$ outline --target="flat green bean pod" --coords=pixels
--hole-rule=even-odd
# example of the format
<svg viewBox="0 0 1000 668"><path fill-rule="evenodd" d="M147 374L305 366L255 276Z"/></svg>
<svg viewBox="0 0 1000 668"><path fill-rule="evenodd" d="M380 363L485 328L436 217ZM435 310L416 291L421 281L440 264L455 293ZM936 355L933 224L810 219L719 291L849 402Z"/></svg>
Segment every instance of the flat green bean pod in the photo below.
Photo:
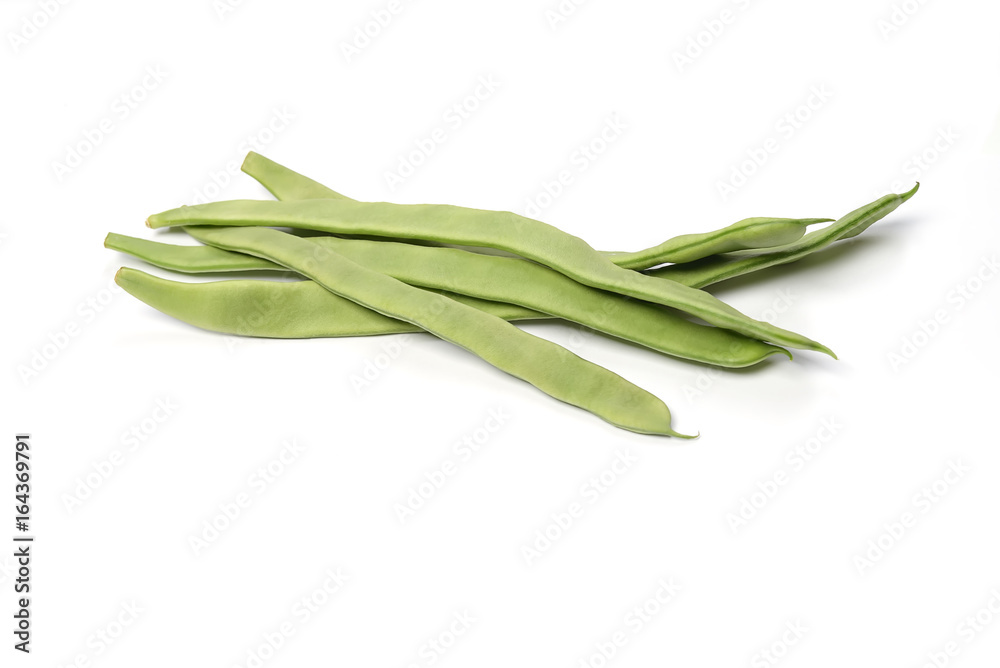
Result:
<svg viewBox="0 0 1000 668"><path fill-rule="evenodd" d="M283 232L264 228L218 228L204 231L215 246L262 257L306 276L330 291L386 316L408 322L473 353L500 369L534 385L551 396L589 411L615 425L639 433L682 436L672 429L670 411L661 400L608 370L581 358L560 346L525 332L499 318L445 296L410 286L386 275L366 268L330 250Z"/></svg>
<svg viewBox="0 0 1000 668"><path fill-rule="evenodd" d="M284 268L269 261L249 255L227 251L209 246L184 246L168 244L109 232L104 243L104 247L128 254L165 269L186 273L224 272L255 270L285 270Z"/></svg>
<svg viewBox="0 0 1000 668"><path fill-rule="evenodd" d="M592 329L680 358L730 368L751 366L774 354L789 354L784 350L728 330L695 323L658 306L587 287L545 267L525 260L481 255L455 249L413 246L408 244L341 239L333 237L312 237L307 241L330 249L357 263L412 285L499 302L513 304L581 324ZM263 263L259 258L208 247L177 246L116 235L112 246L155 265L181 271L237 271L248 267L248 259ZM206 228L186 227L191 236L210 242L201 232ZM285 269L272 263L267 268L255 265L251 268ZM191 251L192 260L189 265L183 257ZM209 251L219 254L212 262Z"/></svg>
<svg viewBox="0 0 1000 668"><path fill-rule="evenodd" d="M833 221L820 218L798 219L757 217L742 220L720 229L704 233L682 235L668 240L660 245L636 252L607 254L610 260L619 266L628 269L646 269L667 263L687 263L706 257L738 250L771 248L786 245L802 238L808 225Z"/></svg>
<svg viewBox="0 0 1000 668"><path fill-rule="evenodd" d="M191 325L211 331L234 335L286 339L363 336L423 331L415 325L388 317L334 294L310 280L289 282L250 280L231 280L200 283L186 283L167 280L132 268L122 267L115 276L116 283L133 296L159 311ZM458 295L447 295L453 299L505 320L538 320L552 317L525 308Z"/></svg>
<svg viewBox="0 0 1000 668"><path fill-rule="evenodd" d="M684 265L674 265L646 272L650 276L668 279L691 287L700 288L742 275L777 265L789 263L822 249L839 239L846 239L857 235L893 211L913 196L919 188L919 184L904 194L890 194L847 214L826 228L811 232L795 243L758 254L735 254L731 256L717 256Z"/></svg>
<svg viewBox="0 0 1000 668"><path fill-rule="evenodd" d="M809 225L834 220L826 218L793 219L756 217L743 220L724 228L705 233L681 235L649 248L634 252L614 252L602 251L614 264L629 269L645 269L668 263L682 263L725 252L746 249L761 249L789 244L801 238ZM322 199L351 199L315 181L252 151L244 159L242 170L260 183L279 200Z"/></svg>
<svg viewBox="0 0 1000 668"><path fill-rule="evenodd" d="M832 351L816 341L765 322L754 320L709 294L671 281L664 281L616 266L582 240L549 225L508 212L487 211L447 205L402 205L387 203L361 203L348 200L312 199L293 201L265 201L239 200L182 207L150 216L146 223L152 228L193 225L240 226L284 226L338 234L365 235L419 239L469 246L484 246L513 253L548 266L580 283L642 300L677 308L707 322L760 340L795 348L811 349L833 355Z"/></svg>
<svg viewBox="0 0 1000 668"><path fill-rule="evenodd" d="M352 199L310 178L305 176L253 151L249 151L240 168L243 172L255 179L279 200L322 199Z"/></svg>

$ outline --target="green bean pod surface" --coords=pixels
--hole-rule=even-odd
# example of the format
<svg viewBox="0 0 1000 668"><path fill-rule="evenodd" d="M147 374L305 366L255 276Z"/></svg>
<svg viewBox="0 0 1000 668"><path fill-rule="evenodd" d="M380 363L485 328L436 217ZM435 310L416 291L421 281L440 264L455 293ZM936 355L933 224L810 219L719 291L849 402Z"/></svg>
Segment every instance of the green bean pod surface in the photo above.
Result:
<svg viewBox="0 0 1000 668"><path fill-rule="evenodd" d="M757 217L741 220L727 227L709 232L677 236L657 246L636 252L606 253L613 263L623 268L641 270L668 263L687 263L706 257L728 252L740 250L769 248L786 245L802 238L808 225L832 221L824 218L798 219Z"/></svg>
<svg viewBox="0 0 1000 668"><path fill-rule="evenodd" d="M123 266L115 276L116 283L131 295L155 309L193 326L220 333L244 336L285 339L364 336L423 331L415 325L385 316L335 294L310 280L293 281L233 280L192 283L171 281ZM446 296L505 320L538 320L552 317L525 308L459 295Z"/></svg>
<svg viewBox="0 0 1000 668"><path fill-rule="evenodd" d="M727 227L704 233L687 234L672 238L656 246L634 252L618 252L600 251L613 263L626 269L646 269L667 263L682 263L725 252L746 249L763 249L792 243L804 235L808 225L833 221L828 218L813 218L799 219L758 217L745 219ZM243 162L242 170L260 183L279 200L288 201L303 199L352 199L257 153L250 151Z"/></svg>
<svg viewBox="0 0 1000 668"><path fill-rule="evenodd" d="M738 254L716 256L688 264L670 266L645 272L652 277L664 278L695 288L699 288L770 267L793 262L828 246L837 240L855 236L886 216L912 197L920 187L918 183L907 193L886 195L843 216L828 227L808 233L798 242L757 254Z"/></svg>
<svg viewBox="0 0 1000 668"><path fill-rule="evenodd" d="M408 322L473 353L500 369L534 385L551 396L584 409L619 427L640 433L683 436L672 429L670 411L661 400L608 370L583 359L562 347L523 331L499 318L445 296L410 286L389 276L366 268L332 251L281 231L263 228L218 228L204 231L215 246L262 257L306 276L330 291L386 316Z"/></svg>
<svg viewBox="0 0 1000 668"><path fill-rule="evenodd" d="M550 269L524 260L481 255L454 249L412 246L407 244L342 239L331 237L311 237L307 241L329 248L359 264L415 286L515 305L574 322L595 330L675 357L728 368L739 368L753 365L776 353L791 356L786 350L724 329L697 324L661 307L581 285ZM189 246L177 246L142 240L116 235L114 247L155 265L182 271L237 271L246 267L248 258L262 262L266 261L220 249ZM196 238L211 241L201 233L206 228L188 227L187 231ZM184 254L195 250L190 264L184 263ZM210 249L218 253L217 261L207 261ZM267 263L271 269L285 269L276 264Z"/></svg>
<svg viewBox="0 0 1000 668"><path fill-rule="evenodd" d="M265 270L286 271L285 268L272 262L247 254L232 252L209 246L183 246L153 241L115 233L110 233L106 236L104 244L106 248L131 255L159 267L183 273L197 273Z"/></svg>
<svg viewBox="0 0 1000 668"><path fill-rule="evenodd" d="M615 265L580 239L544 223L506 212L489 211L446 205L403 205L387 203L364 203L347 200L313 199L293 201L268 201L238 200L182 207L150 216L146 223L153 228L192 225L241 226L283 226L340 234L381 236L418 239L470 246L483 246L513 253L548 266L580 283L642 300L673 307L720 327L731 329L747 336L789 347L814 350L833 355L832 351L818 342L768 323L755 320L705 292L622 268Z"/></svg>

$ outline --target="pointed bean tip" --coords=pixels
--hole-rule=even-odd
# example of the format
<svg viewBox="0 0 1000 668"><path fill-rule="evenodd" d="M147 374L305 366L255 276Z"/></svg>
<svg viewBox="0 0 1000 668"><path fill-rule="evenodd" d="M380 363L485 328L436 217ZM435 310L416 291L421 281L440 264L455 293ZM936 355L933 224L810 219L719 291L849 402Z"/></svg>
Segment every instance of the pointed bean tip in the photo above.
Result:
<svg viewBox="0 0 1000 668"><path fill-rule="evenodd" d="M816 349L819 352L825 353L831 357L835 360L839 360L838 356L829 348L820 344Z"/></svg>
<svg viewBox="0 0 1000 668"><path fill-rule="evenodd" d="M686 440L694 440L700 438L700 431L694 435L690 435L684 434L671 430L670 429L667 433L669 436Z"/></svg>
<svg viewBox="0 0 1000 668"><path fill-rule="evenodd" d="M791 351L782 347L770 344L767 344L768 348L767 352L758 359L753 362L737 367L732 368L743 368L757 364L758 364L768 358L777 355L785 355L789 360L794 359Z"/></svg>
<svg viewBox="0 0 1000 668"><path fill-rule="evenodd" d="M900 195L901 198L905 201L912 197L918 190L920 186L920 182L916 182L915 186L910 190Z"/></svg>

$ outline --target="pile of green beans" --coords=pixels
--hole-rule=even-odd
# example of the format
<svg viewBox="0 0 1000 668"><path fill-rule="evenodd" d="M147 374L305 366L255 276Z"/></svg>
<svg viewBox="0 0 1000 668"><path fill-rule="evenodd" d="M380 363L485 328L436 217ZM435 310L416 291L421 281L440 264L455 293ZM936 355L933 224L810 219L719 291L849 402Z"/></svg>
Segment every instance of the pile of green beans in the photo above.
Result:
<svg viewBox="0 0 1000 668"><path fill-rule="evenodd" d="M598 252L581 239L542 222L509 213L445 205L404 205L354 200L251 151L242 170L262 184L278 201L237 200L182 207L149 216L148 227L181 227L203 245L174 245L111 233L104 245L165 269L185 273L289 271L300 281L240 280L181 284L126 267L116 274L116 283L141 301L184 322L215 332L269 338L349 337L423 331L453 343L556 398L589 411L616 426L638 433L684 437L672 428L670 410L658 398L621 377L511 323L550 318L576 323L595 331L681 359L727 368L751 367L774 355L792 356L787 347L833 354L829 348L807 337L748 317L700 288L742 275L800 259L840 239L853 238L913 196L917 188L901 195L887 195L840 218L749 218L710 232L677 236L639 252ZM807 226L821 223L832 224L807 234ZM302 236L296 230L310 230L320 236Z"/></svg>

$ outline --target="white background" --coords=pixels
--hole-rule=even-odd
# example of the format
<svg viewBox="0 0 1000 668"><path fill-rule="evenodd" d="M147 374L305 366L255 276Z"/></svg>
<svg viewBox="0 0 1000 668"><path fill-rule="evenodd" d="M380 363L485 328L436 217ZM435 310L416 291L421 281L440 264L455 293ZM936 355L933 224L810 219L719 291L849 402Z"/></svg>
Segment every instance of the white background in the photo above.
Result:
<svg viewBox="0 0 1000 668"><path fill-rule="evenodd" d="M2 541L12 534L13 435L27 429L34 445L33 654L12 651L12 548L1 551L3 665L244 666L283 623L294 632L262 665L273 666L764 666L768 647L782 666L921 665L955 642L948 666L993 666L1000 653L996 354L999 284L988 262L1000 248L996 202L1000 144L996 2L890 2L592 2L552 25L552 2L403 1L390 24L349 60L343 49L388 2L140 3L108 0L62 4L46 19L40 2L6 0L0 7L3 139L0 264L3 282ZM607 250L628 250L757 215L837 217L883 194L922 182L919 195L863 235L799 264L721 286L715 292L747 313L821 340L839 353L840 362L807 352L745 372L717 372L554 323L525 326L653 391L671 406L678 430L703 434L686 442L624 433L426 335L415 337L360 393L351 382L397 338L239 342L174 321L107 287L119 265L144 266L101 247L107 231L151 237L143 218L210 192L217 199L267 196L250 178L225 172L242 159L251 136L270 157L359 199L449 203L524 212L562 168L574 182L537 215ZM393 508L447 460L459 470L405 523ZM403 184L391 190L384 176L439 126L448 137ZM197 555L189 542L243 492L253 503ZM536 560L522 550L575 501L585 510ZM291 440L303 450L260 495L249 479ZM573 157L616 114L624 130L583 172ZM339 569L351 579L305 620L293 607ZM727 198L718 189L770 137L779 149ZM452 446L483 427L491 410L503 412L505 423L468 462ZM445 120L450 108L475 93L481 76L499 84L460 125ZM593 495L584 487L622 452L636 461L605 492ZM475 620L442 655L429 648L463 613ZM68 172L59 167L105 120L111 130ZM822 436L822 448L802 467L790 452ZM655 602L661 578L680 589L665 605ZM907 512L914 518L897 539L882 535ZM965 472L921 499L953 464ZM788 480L768 497L752 496L783 472ZM754 517L734 527L731 517L753 499ZM119 464L106 480L94 475L117 450ZM626 640L609 661L600 657L617 632ZM644 604L653 612L639 629L629 611ZM907 341L918 346L903 365L891 363ZM920 333L934 314L944 318L931 337ZM786 113L803 119L789 133ZM979 632L964 621L981 614Z"/></svg>

